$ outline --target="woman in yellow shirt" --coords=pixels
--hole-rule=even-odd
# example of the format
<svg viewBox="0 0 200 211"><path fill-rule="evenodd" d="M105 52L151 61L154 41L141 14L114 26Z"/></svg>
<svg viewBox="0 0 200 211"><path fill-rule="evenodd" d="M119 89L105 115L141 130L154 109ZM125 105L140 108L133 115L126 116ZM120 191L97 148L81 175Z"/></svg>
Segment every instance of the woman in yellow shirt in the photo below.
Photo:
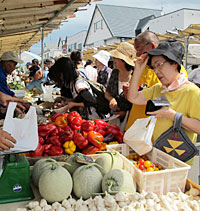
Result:
<svg viewBox="0 0 200 211"><path fill-rule="evenodd" d="M183 55L182 52L184 48L180 42L176 41L172 42L168 41L164 41L159 44L157 48L147 52L147 53L142 55L137 59L133 76L131 80L129 89L128 94L128 100L133 103L139 105L146 105L147 101L151 99L154 99L163 95L170 102L171 106L169 107L163 107L159 110L152 112L147 113L153 115L157 118L157 120L153 135L153 142L164 132L172 126L177 111L183 115L182 122L182 126L191 141L195 144L196 140L196 133L200 134L200 100L196 100L200 98L200 91L198 87L192 83L188 81L184 74L185 73L180 73L182 59ZM161 83L156 84L149 88L138 92L138 83L142 73L149 59L151 63L151 68L153 69Z"/></svg>

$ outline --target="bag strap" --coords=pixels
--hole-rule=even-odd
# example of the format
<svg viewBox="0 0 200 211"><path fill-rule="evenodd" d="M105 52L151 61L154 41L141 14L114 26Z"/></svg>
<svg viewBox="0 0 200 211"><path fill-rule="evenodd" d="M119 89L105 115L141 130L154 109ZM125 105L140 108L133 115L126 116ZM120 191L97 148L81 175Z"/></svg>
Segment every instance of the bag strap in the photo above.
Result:
<svg viewBox="0 0 200 211"><path fill-rule="evenodd" d="M177 132L180 131L182 123L182 113L180 113L176 112L173 126L173 130Z"/></svg>

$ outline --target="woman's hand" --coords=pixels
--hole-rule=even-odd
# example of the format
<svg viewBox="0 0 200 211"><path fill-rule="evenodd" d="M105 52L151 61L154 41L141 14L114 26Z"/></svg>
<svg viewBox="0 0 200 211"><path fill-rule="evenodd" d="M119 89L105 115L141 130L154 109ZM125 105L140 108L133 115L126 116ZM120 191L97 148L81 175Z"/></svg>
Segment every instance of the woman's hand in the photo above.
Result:
<svg viewBox="0 0 200 211"><path fill-rule="evenodd" d="M128 89L129 91L129 85L130 85L127 81L127 83L123 85L123 92L126 99L127 99Z"/></svg>
<svg viewBox="0 0 200 211"><path fill-rule="evenodd" d="M114 114L119 115L120 120L123 121L125 117L126 113L126 111L117 111L119 112L115 112Z"/></svg>
<svg viewBox="0 0 200 211"><path fill-rule="evenodd" d="M119 109L117 104L117 100L116 102L115 98L112 98L110 101L109 106L111 110L117 111Z"/></svg>
<svg viewBox="0 0 200 211"><path fill-rule="evenodd" d="M133 71L142 72L144 70L147 64L149 57L147 53L142 54L140 57L138 57L135 63L135 70Z"/></svg>
<svg viewBox="0 0 200 211"><path fill-rule="evenodd" d="M58 97L57 99L56 97L53 107L56 109L63 107L67 104L67 99L64 97Z"/></svg>
<svg viewBox="0 0 200 211"><path fill-rule="evenodd" d="M0 130L0 151L9 150L9 149L14 147L14 145L10 142L16 143L16 140L8 133L6 131Z"/></svg>
<svg viewBox="0 0 200 211"><path fill-rule="evenodd" d="M156 111L152 112L147 112L147 114L153 115L157 118L164 118L171 119L173 122L175 117L176 112L177 111L175 111L169 107L165 107L165 106L160 109Z"/></svg>
<svg viewBox="0 0 200 211"><path fill-rule="evenodd" d="M68 111L72 108L76 106L75 105L74 102L68 102L67 106L66 107L66 111Z"/></svg>

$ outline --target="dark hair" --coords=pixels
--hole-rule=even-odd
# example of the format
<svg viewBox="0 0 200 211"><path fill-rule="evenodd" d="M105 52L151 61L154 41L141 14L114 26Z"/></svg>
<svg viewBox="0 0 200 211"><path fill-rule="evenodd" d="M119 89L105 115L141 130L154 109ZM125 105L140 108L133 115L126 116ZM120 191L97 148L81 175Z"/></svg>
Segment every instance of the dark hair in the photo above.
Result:
<svg viewBox="0 0 200 211"><path fill-rule="evenodd" d="M33 63L38 65L39 63L38 59L33 59L32 62Z"/></svg>
<svg viewBox="0 0 200 211"><path fill-rule="evenodd" d="M79 75L74 66L73 63L69 57L61 57L63 58L59 58L55 63L49 70L49 74L48 75L51 80L55 81L59 87L61 87L68 84L72 81L76 79ZM61 79L61 73L63 76L63 82Z"/></svg>
<svg viewBox="0 0 200 211"><path fill-rule="evenodd" d="M91 65L93 63L92 60L89 59L85 62L87 63L83 66L86 67L87 65Z"/></svg>
<svg viewBox="0 0 200 211"><path fill-rule="evenodd" d="M109 60L108 63L108 67L112 69L113 69L113 62L114 64L113 60Z"/></svg>
<svg viewBox="0 0 200 211"><path fill-rule="evenodd" d="M52 58L48 58L44 60L44 64L47 64L48 62L55 63L55 60Z"/></svg>
<svg viewBox="0 0 200 211"><path fill-rule="evenodd" d="M123 60L121 59L125 64L125 67L128 72L135 69L134 68L134 67L130 65Z"/></svg>
<svg viewBox="0 0 200 211"><path fill-rule="evenodd" d="M77 68L78 67L76 66L82 62L82 56L81 51L77 50L73 51L72 51L70 55L70 57L73 62L75 67Z"/></svg>
<svg viewBox="0 0 200 211"><path fill-rule="evenodd" d="M177 69L180 74L181 67L178 63L174 61L163 55L164 59L169 63L172 65L173 64L177 64L177 66L178 64Z"/></svg>

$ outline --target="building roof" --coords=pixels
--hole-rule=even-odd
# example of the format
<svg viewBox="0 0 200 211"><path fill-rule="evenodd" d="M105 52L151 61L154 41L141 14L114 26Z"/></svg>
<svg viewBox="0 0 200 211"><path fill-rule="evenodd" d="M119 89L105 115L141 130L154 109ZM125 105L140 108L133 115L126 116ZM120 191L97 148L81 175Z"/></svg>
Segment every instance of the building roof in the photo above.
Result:
<svg viewBox="0 0 200 211"><path fill-rule="evenodd" d="M135 33L134 34L134 30L139 19L140 19L153 15L156 17L161 15L161 10L155 9L139 8L135 7L119 6L110 5L98 4L96 6L99 10L111 33L114 37L122 37L127 38L134 37Z"/></svg>
<svg viewBox="0 0 200 211"><path fill-rule="evenodd" d="M150 15L150 16L143 18L139 20L137 25L135 29L135 30L142 29L149 21L150 20L155 18L155 16L154 15Z"/></svg>

